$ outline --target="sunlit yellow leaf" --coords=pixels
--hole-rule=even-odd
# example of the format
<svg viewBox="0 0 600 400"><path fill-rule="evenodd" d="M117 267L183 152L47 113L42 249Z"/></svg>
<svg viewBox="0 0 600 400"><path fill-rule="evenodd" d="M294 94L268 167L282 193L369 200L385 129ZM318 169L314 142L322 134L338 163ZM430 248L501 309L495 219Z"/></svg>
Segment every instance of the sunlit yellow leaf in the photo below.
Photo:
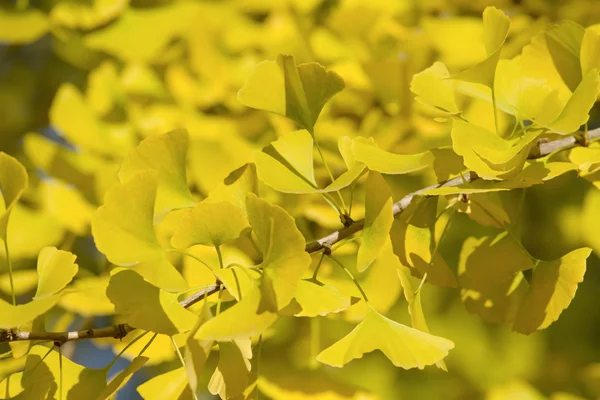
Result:
<svg viewBox="0 0 600 400"><path fill-rule="evenodd" d="M369 306L366 318L351 332L339 341L321 352L316 359L321 362L336 367L341 367L353 359L360 358L366 353L376 350L381 350L395 366L406 369L417 368L422 369L443 359L454 346L453 342L447 339L435 336L401 324L387 318L380 314Z"/></svg>
<svg viewBox="0 0 600 400"><path fill-rule="evenodd" d="M254 279L260 278L260 275L257 270L245 268L243 269L238 266L230 266L232 267L222 269L214 270L214 274L223 284L228 291L238 302L253 287ZM229 262L226 258L225 263Z"/></svg>
<svg viewBox="0 0 600 400"><path fill-rule="evenodd" d="M136 272L128 270L121 270L112 275L107 290L107 296L115 306L115 313L120 316L132 326L154 332L172 335L192 329L197 318L195 314L182 307L179 303L177 294L165 291L147 282ZM135 296L130 295L135 292Z"/></svg>
<svg viewBox="0 0 600 400"><path fill-rule="evenodd" d="M380 174L376 172L370 172L366 185L365 209L365 217L364 226L361 236L361 245L358 252L357 267L359 272L366 270L374 261L389 237L389 232L393 223L392 204L392 197L388 185Z"/></svg>
<svg viewBox="0 0 600 400"><path fill-rule="evenodd" d="M375 143L359 136L352 142L352 152L357 161L364 163L371 170L386 174L403 174L420 170L428 166L433 160L430 152L426 152L415 154L394 154L378 148Z"/></svg>
<svg viewBox="0 0 600 400"><path fill-rule="evenodd" d="M454 85L453 81L449 79L450 75L445 65L440 62L435 62L432 66L413 76L411 83L411 90L416 96L416 100L424 104L432 107L446 113L455 114L460 113L456 100Z"/></svg>
<svg viewBox="0 0 600 400"><path fill-rule="evenodd" d="M329 285L322 285L306 280L301 280L298 285L293 301L285 308L280 312L287 316L287 309L293 315L299 317L309 317L324 316L331 313L336 313L346 310L352 303L352 298L345 296L334 287Z"/></svg>
<svg viewBox="0 0 600 400"><path fill-rule="evenodd" d="M156 171L141 171L134 175L129 181L114 186L106 195L104 205L97 210L92 221L92 231L96 245L101 252L105 254L112 263L123 266L134 266L151 283L166 289L175 291L187 289L185 281L164 256L164 251L158 243L153 226L154 204L157 188Z"/></svg>
<svg viewBox="0 0 600 400"><path fill-rule="evenodd" d="M24 166L14 158L3 152L0 152L0 191L2 192L3 202L0 217L0 239L7 240L7 230L9 217L14 206L21 196L23 192L27 187L28 183L28 176Z"/></svg>
<svg viewBox="0 0 600 400"><path fill-rule="evenodd" d="M591 248L582 248L573 251L556 260L539 262L535 268L528 292L516 315L513 328L517 332L529 334L537 329L544 329L557 320L562 311L568 307L575 294L578 284L582 282L586 267L586 260L591 252Z"/></svg>
<svg viewBox="0 0 600 400"><path fill-rule="evenodd" d="M308 131L313 133L315 124L323 107L330 98L344 88L344 83L340 76L316 63L310 63L296 65L293 57L288 55L280 55L276 61L265 61L257 65L243 87L238 93L238 99L247 106L283 115L295 121Z"/></svg>
<svg viewBox="0 0 600 400"><path fill-rule="evenodd" d="M191 398L191 392L189 388L186 372L184 366L171 371L158 375L138 386L136 390L144 400L177 399L186 394Z"/></svg>
<svg viewBox="0 0 600 400"><path fill-rule="evenodd" d="M132 376L135 373L141 369L146 363L150 359L147 357L139 356L134 358L130 364L111 379L107 386L98 396L95 400L103 400L111 398L114 394L124 386L125 386Z"/></svg>
<svg viewBox="0 0 600 400"><path fill-rule="evenodd" d="M92 277L86 277L77 279L73 285L69 287L69 290L65 291L61 297L59 303L62 308L86 317L93 316L111 315L114 311L114 307L106 295L106 291L110 279L106 276L94 276Z"/></svg>
<svg viewBox="0 0 600 400"><path fill-rule="evenodd" d="M561 21L559 24L553 25L544 33L547 48L553 62L554 66L567 86L573 91L582 79L582 70L580 64L580 55L582 40L585 32L584 28L572 21Z"/></svg>
<svg viewBox="0 0 600 400"><path fill-rule="evenodd" d="M254 164L247 164L242 167L232 172L226 179L210 192L208 196L204 201L209 203L227 201L241 208L245 217L247 217L246 204L246 194L250 192L257 194L257 188L258 184L256 170Z"/></svg>
<svg viewBox="0 0 600 400"><path fill-rule="evenodd" d="M68 2L58 2L52 9L50 16L53 22L59 25L63 25L67 28L74 29L90 30L106 24L118 16L128 4L127 0L94 0L93 2L81 4Z"/></svg>
<svg viewBox="0 0 600 400"><path fill-rule="evenodd" d="M600 69L600 32L596 30L588 28L586 29L581 42L580 58L581 70L582 74L585 75L592 69Z"/></svg>
<svg viewBox="0 0 600 400"><path fill-rule="evenodd" d="M250 366L237 344L229 341L219 342L219 360L218 365L208 384L208 390L213 394L218 395L223 399L233 398L243 393L248 384Z"/></svg>
<svg viewBox="0 0 600 400"><path fill-rule="evenodd" d="M77 274L78 266L75 262L76 256L68 251L59 250L54 247L46 247L39 253L37 268L39 282L34 299L38 299L50 296L62 290L73 278Z"/></svg>
<svg viewBox="0 0 600 400"><path fill-rule="evenodd" d="M148 65L140 63L129 63L122 72L121 79L124 91L128 94L134 96L142 96L161 99L166 96L166 92L164 84L154 70Z"/></svg>
<svg viewBox="0 0 600 400"><path fill-rule="evenodd" d="M537 390L527 383L522 381L513 381L505 384L496 386L487 393L485 400L501 400L508 399L531 400L543 400L547 398L537 391Z"/></svg>
<svg viewBox="0 0 600 400"><path fill-rule="evenodd" d="M510 25L510 20L502 11L494 7L487 7L483 13L484 42L487 54L487 58L470 68L451 77L451 78L485 85L493 90L495 73L502 47L507 37Z"/></svg>
<svg viewBox="0 0 600 400"><path fill-rule="evenodd" d="M28 303L14 306L0 299L0 329L10 329L32 321L37 317L45 313L53 307L59 300L58 295L52 295L37 300L33 300Z"/></svg>
<svg viewBox="0 0 600 400"><path fill-rule="evenodd" d="M88 228L94 208L89 203L82 195L81 192L57 180L44 180L41 184L40 191L43 197L43 208L67 229L79 235L83 235L87 233Z"/></svg>
<svg viewBox="0 0 600 400"><path fill-rule="evenodd" d="M183 130L175 130L168 133L147 138L129 153L119 172L119 177L122 182L127 181L140 171L145 171L149 170L156 171L158 184L156 196L155 213L161 215L169 210L192 206L194 202L187 184L186 171L186 154L188 146L188 134Z"/></svg>
<svg viewBox="0 0 600 400"><path fill-rule="evenodd" d="M194 206L192 210L184 215L181 219L180 223L173 236L171 242L175 248L187 248L199 244L217 247L226 242L238 237L247 224L240 208L228 202L213 203L201 202Z"/></svg>
<svg viewBox="0 0 600 400"><path fill-rule="evenodd" d="M0 42L5 42L17 44L26 44L38 40L48 32L49 26L48 20L45 14L37 9L31 8L21 11L11 11L4 9L0 9Z"/></svg>
<svg viewBox="0 0 600 400"><path fill-rule="evenodd" d="M202 380L202 374L207 360L210 354L214 342L211 340L202 340L197 338L196 335L199 327L212 317L209 307L204 303L199 317L195 325L186 341L186 345L184 349L184 354L185 366L190 386L194 392L197 392L199 385L204 384Z"/></svg>
<svg viewBox="0 0 600 400"><path fill-rule="evenodd" d="M36 270L17 270L13 272L13 280L15 295L19 296L32 290L36 288L38 281L38 276ZM11 291L10 279L10 275L6 273L0 276L0 291L10 295Z"/></svg>
<svg viewBox="0 0 600 400"><path fill-rule="evenodd" d="M277 315L268 311L258 314L257 313L261 299L261 293L260 288L254 287L244 296L240 302L234 305L217 316L211 319L201 326L195 337L204 340L217 340L222 341L229 340L244 339L261 334L277 319Z"/></svg>

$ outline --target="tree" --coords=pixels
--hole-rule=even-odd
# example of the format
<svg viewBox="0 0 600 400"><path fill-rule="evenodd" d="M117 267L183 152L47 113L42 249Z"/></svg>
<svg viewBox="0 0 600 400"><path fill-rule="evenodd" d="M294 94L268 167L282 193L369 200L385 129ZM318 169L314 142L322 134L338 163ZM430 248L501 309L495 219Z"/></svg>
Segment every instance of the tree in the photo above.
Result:
<svg viewBox="0 0 600 400"><path fill-rule="evenodd" d="M427 57L416 30L407 39L398 20L407 11L385 4L364 9L350 4L274 7L266 23L240 5L180 2L144 9L121 2L94 7L58 2L49 13L21 4L1 12L0 19L17 27L0 34L13 45L36 41L50 30L61 41L56 53L75 66L91 68L84 91L72 83L61 83L48 111L55 139L30 132L15 155L0 152L0 189L5 204L0 221L6 271L1 289L8 297L0 302L0 343L7 349L0 361L6 368L0 388L5 398L113 398L134 377L146 374L148 380L134 388L144 399L198 398L208 392L223 398L326 398L387 398L407 394L406 389L367 383L376 377L431 366L483 379L459 389L457 399L486 392L490 398L542 397L526 380L544 379L531 373L541 352L524 336L550 327L570 305L600 244L596 239L600 129L588 129L600 88L600 29L565 20L542 30L512 28L508 14L495 7L484 8L479 58L456 68L436 33L469 31L474 20L424 20L431 44L450 65L439 61L412 73ZM299 62L284 53L261 63L243 49L264 46L266 56L279 46L264 35L278 18L294 24L289 38L303 38L298 58L322 57L324 62ZM475 353L496 351L492 342L482 349L470 348L463 339L484 329L496 332L499 349L521 349L530 361L501 360L515 371L498 374ZM559 191L586 194L579 207L579 236L540 232L558 221L568 227L576 219L563 211L537 221L553 203L545 195L558 185ZM73 356L83 340L110 347L116 355L99 369ZM417 397L438 397L448 389L441 383L433 388L413 385ZM231 21L198 28L194 18L206 14ZM345 33L338 30L341 17L360 20ZM558 399L565 388L544 384L540 389ZM245 28L222 39L223 26ZM375 45L366 61L359 46ZM115 373L114 365L124 358L132 362ZM469 371L465 365L478 365L494 372ZM417 376L441 377L430 367ZM483 328L486 321L500 326Z"/></svg>

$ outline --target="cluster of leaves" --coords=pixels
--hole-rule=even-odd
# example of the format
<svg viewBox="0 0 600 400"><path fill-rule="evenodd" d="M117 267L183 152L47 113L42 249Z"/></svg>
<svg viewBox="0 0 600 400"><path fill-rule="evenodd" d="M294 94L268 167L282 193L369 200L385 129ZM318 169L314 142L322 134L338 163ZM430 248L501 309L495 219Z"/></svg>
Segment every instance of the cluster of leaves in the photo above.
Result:
<svg viewBox="0 0 600 400"><path fill-rule="evenodd" d="M549 327L572 302L592 251L600 251L597 238L559 253L534 254L521 239L525 190L573 171L600 189L600 146L593 144L535 158L529 156L538 143L572 134L587 145L587 123L600 91L600 27L565 21L539 32L518 16L515 28L505 13L494 7L485 8L482 22L428 19L422 23L432 40L404 30L399 21L409 13L402 5L343 2L337 9L329 2L282 1L265 23L259 22L264 5L220 4L183 1L149 7L130 7L126 1L99 1L84 5L60 1L48 10L24 7L0 11L0 39L15 44L30 43L51 32L59 55L70 63L90 70L85 90L72 83L60 84L47 116L58 136L29 133L23 137L21 160L0 152L0 188L3 200L0 229L7 269L0 279L0 328L5 339L15 332L61 331L79 325L76 316L88 318L88 328L100 318L135 328L123 341L93 339L98 346L110 346L118 356L102 369L88 368L63 356L67 344L13 342L1 361L8 372L0 387L5 398L112 398L140 368L173 360L180 364L136 387L142 398L192 398L205 391L226 398L246 398L260 392L274 398L306 398L334 392L344 398L378 396L324 377L321 390L293 389L259 368L263 346L283 340L296 321L309 320L310 334L297 351L305 353L300 367L343 366L379 349L396 368L411 369L434 365L443 370L457 338L438 323L430 334L421 295L432 286L452 288L468 311L526 334ZM393 202L423 183L458 177L470 170L482 179L422 191L406 206ZM454 48L465 39L439 40L452 31L480 35L474 51ZM490 398L521 394L537 399L534 389L518 384L497 389ZM340 228L354 234L313 248L307 243ZM440 61L419 72L425 58L420 43L438 54ZM208 287L218 288L188 308L179 302ZM110 370L121 356L131 359L129 367L108 379ZM326 20L327 28L303 26L303 15ZM215 22L197 27L199 17ZM594 222L596 200L588 209ZM398 309L408 311L403 324Z"/></svg>

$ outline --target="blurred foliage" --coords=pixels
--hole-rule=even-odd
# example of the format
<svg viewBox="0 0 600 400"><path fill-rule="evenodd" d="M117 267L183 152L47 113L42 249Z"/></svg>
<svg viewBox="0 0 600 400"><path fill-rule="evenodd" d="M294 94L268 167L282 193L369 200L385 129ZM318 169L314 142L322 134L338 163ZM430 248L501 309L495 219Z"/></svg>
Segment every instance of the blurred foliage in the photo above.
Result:
<svg viewBox="0 0 600 400"><path fill-rule="evenodd" d="M110 263L96 248L89 227L94 210L103 204L105 194L118 180L118 171L126 156L141 140L179 128L189 131L187 154L188 200L198 201L207 197L231 172L255 160L254 153L296 128L293 122L279 115L249 109L238 101L237 93L260 61L275 60L280 53L292 55L298 63L316 61L343 77L346 87L326 105L313 131L336 176L346 169L338 153L339 136L374 138L381 149L407 155L452 145L449 124L414 99L410 87L413 76L439 60L454 74L486 58L481 13L488 4L504 10L512 22L500 59L511 58L550 24L567 19L586 27L600 22L600 3L596 0L534 0L512 1L436 0L235 0L218 1L150 0L15 0L0 5L0 149L25 164L30 182L20 201L14 205L8 227L9 245L19 302L30 301L37 283L36 262L39 251L51 245L76 254L79 267L74 284L77 290L59 299L46 322L47 330L83 329L111 324L112 306L105 295ZM571 305L549 329L526 336L510 331L510 326L489 323L465 310L458 289L424 286L421 300L432 331L455 342L456 347L445 360L449 372L430 367L423 371L395 369L379 352L370 354L339 369L315 363L316 354L348 332L367 313L366 307L353 306L340 318L286 318L277 320L261 350L259 386L263 396L279 399L440 399L600 399L600 313L598 304L600 255L600 194L592 182L570 172L542 185L498 195L505 204L523 204L515 213L523 246L535 257L550 261L584 245L593 248L586 275ZM340 227L338 217L316 193L299 196L277 192L260 182L261 197L285 207L309 242ZM151 398L156 388L186 379L168 336L160 334L144 354L149 360L137 375L162 377L138 388ZM404 323L410 320L394 268L366 276L363 283L376 310ZM449 177L430 167L415 174L384 176L395 202L411 191ZM471 122L490 129L491 113L482 100L470 99L460 105ZM26 357L0 359L0 379L23 368ZM122 341L94 340L95 346L118 353L135 337L135 332ZM190 282L204 282L193 261L183 261L183 276ZM0 293L7 302L11 297L5 258L0 267ZM364 216L363 187L354 194L354 220ZM328 172L316 157L315 181L320 184L328 181ZM206 386L219 358L212 354L201 378ZM240 240L241 258L257 257L248 243ZM320 273L336 281L332 263L325 262ZM132 360L144 345L138 342L123 354ZM598 107L591 110L590 129L600 125ZM507 114L500 114L498 125L504 131L512 121ZM65 356L77 355L76 342L63 347ZM356 272L350 252L341 258ZM167 217L158 229L172 230ZM462 230L472 229L466 216ZM87 366L88 358L75 360ZM135 398L132 391L121 398Z"/></svg>

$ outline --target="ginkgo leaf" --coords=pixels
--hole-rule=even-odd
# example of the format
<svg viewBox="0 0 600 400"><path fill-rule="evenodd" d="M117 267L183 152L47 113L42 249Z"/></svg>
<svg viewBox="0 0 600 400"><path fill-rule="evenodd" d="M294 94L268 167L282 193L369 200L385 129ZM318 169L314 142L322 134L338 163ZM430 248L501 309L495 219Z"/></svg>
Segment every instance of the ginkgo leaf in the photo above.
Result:
<svg viewBox="0 0 600 400"><path fill-rule="evenodd" d="M280 114L288 117L310 132L314 134L314 126L323 107L330 98L344 88L344 83L341 77L332 71L328 71L317 63L309 63L296 65L293 57L288 55L279 55L276 61L265 61L258 64L238 93L238 99L247 106Z"/></svg>
<svg viewBox="0 0 600 400"><path fill-rule="evenodd" d="M45 13L35 8L30 7L26 10L18 11L11 11L4 8L0 9L0 42L6 42L14 44L25 44L33 42L39 39L47 33L49 29L49 22Z"/></svg>
<svg viewBox="0 0 600 400"><path fill-rule="evenodd" d="M254 280L260 278L260 275L258 271L254 269L245 268L243 269L238 266L231 266L231 267L212 271L214 275L220 280L231 295L239 302L253 286Z"/></svg>
<svg viewBox="0 0 600 400"><path fill-rule="evenodd" d="M581 72L584 77L589 71L595 69L600 69L600 32L591 28L585 30L581 43L580 55L579 56L581 67Z"/></svg>
<svg viewBox="0 0 600 400"><path fill-rule="evenodd" d="M27 293L36 288L38 281L38 273L34 270L15 270L12 274L14 293L17 296ZM0 276L0 291L10 295L11 292L10 273L6 273Z"/></svg>
<svg viewBox="0 0 600 400"><path fill-rule="evenodd" d="M214 340L201 340L196 337L199 327L211 318L213 317L209 307L204 303L199 316L194 327L188 336L184 350L184 358L186 371L191 389L196 393L202 381L202 375L207 360L210 355Z"/></svg>
<svg viewBox="0 0 600 400"><path fill-rule="evenodd" d="M379 172L385 174L404 174L420 170L425 168L433 162L433 157L429 151L416 154L394 154L378 148L375 143L359 136L352 142L352 152L356 160L365 164L370 170Z"/></svg>
<svg viewBox="0 0 600 400"><path fill-rule="evenodd" d="M138 386L136 389L140 396L145 400L171 399L192 398L192 394L189 387L185 367L181 367L153 377L149 380Z"/></svg>
<svg viewBox="0 0 600 400"><path fill-rule="evenodd" d="M218 395L223 399L230 399L242 394L248 385L250 365L240 349L236 343L229 341L219 342L219 361L217 367L208 384L208 391L214 395Z"/></svg>
<svg viewBox="0 0 600 400"><path fill-rule="evenodd" d="M43 197L43 208L51 215L62 225L67 229L77 234L82 236L87 234L91 217L95 208L86 200L80 191L60 181L47 179L41 182L40 191Z"/></svg>
<svg viewBox="0 0 600 400"><path fill-rule="evenodd" d="M486 7L483 13L484 42L487 54L487 58L474 66L451 77L454 79L485 85L493 90L494 86L494 78L502 47L507 37L510 25L510 20L502 11L494 7Z"/></svg>
<svg viewBox="0 0 600 400"><path fill-rule="evenodd" d="M243 297L241 301L226 310L217 316L209 320L200 327L197 333L194 337L203 340L215 340L222 341L229 340L244 339L259 335L275 322L277 315L269 311L265 311L260 314L257 313L261 299L261 290L256 286Z"/></svg>
<svg viewBox="0 0 600 400"><path fill-rule="evenodd" d="M204 201L209 203L227 201L237 206L242 210L245 217L247 217L246 202L246 194L250 192L256 194L258 193L258 184L255 164L246 164L232 172L225 180L212 190Z"/></svg>
<svg viewBox="0 0 600 400"><path fill-rule="evenodd" d="M506 179L516 176L521 170L529 153L530 148L535 144L535 140L542 133L537 130L531 129L521 136L511 140L504 139L494 133L475 125L463 121L455 120L451 131L454 151L463 157L465 166L473 170L484 179Z"/></svg>
<svg viewBox="0 0 600 400"><path fill-rule="evenodd" d="M14 306L0 299L0 315L2 315L0 322L0 329L11 329L32 321L37 317L45 313L53 307L59 300L59 295L53 295L34 300L28 303Z"/></svg>
<svg viewBox="0 0 600 400"><path fill-rule="evenodd" d="M337 290L334 286L326 285L322 285L306 280L301 280L298 284L294 298L296 303L293 301L279 313L286 315L289 308L290 314L299 317L309 317L324 316L331 313L337 313L343 311L352 305L354 298L345 296Z"/></svg>
<svg viewBox="0 0 600 400"><path fill-rule="evenodd" d="M294 296L298 283L310 266L311 258L309 254L305 252L306 241L296 226L294 219L282 208L278 206L273 206L253 194L248 194L246 204L249 222L258 239L258 243L264 259L260 265L263 269L261 289L264 297L271 290L274 297L262 304L270 311L274 312L286 306Z"/></svg>
<svg viewBox="0 0 600 400"><path fill-rule="evenodd" d="M106 388L97 396L96 400L105 400L110 398L123 387L125 386L132 376L135 373L141 369L146 363L149 359L148 357L138 356L132 360L130 364L111 379Z"/></svg>
<svg viewBox="0 0 600 400"><path fill-rule="evenodd" d="M154 203L157 188L156 171L141 171L134 175L127 182L116 185L106 193L104 204L96 212L92 220L92 231L96 245L101 252L114 264L122 266L134 266L151 283L165 289L174 291L185 290L187 286L183 278L164 256L164 252L157 240L153 225Z"/></svg>
<svg viewBox="0 0 600 400"><path fill-rule="evenodd" d="M106 370L86 368L59 354L59 352L41 345L35 345L28 354L22 381L24 398L58 398L59 384L65 399L78 398L94 399L106 388ZM43 397L39 395L43 392Z"/></svg>
<svg viewBox="0 0 600 400"><path fill-rule="evenodd" d="M106 291L110 279L106 276L92 276L88 277L78 278L60 298L59 305L66 310L79 314L85 317L110 315L114 313L114 307L106 295Z"/></svg>
<svg viewBox="0 0 600 400"><path fill-rule="evenodd" d="M562 21L558 24L553 25L544 32L547 49L552 59L554 66L567 86L573 91L582 79L582 70L580 64L580 54L582 41L585 31L583 27L572 21Z"/></svg>
<svg viewBox="0 0 600 400"><path fill-rule="evenodd" d="M125 9L128 4L126 0L116 0L100 1L96 0L92 2L80 4L67 2L61 2L56 4L52 9L50 15L53 23L60 25L73 30L90 30L107 24L114 19Z"/></svg>
<svg viewBox="0 0 600 400"><path fill-rule="evenodd" d="M59 250L54 247L46 247L39 254L37 267L38 277L38 286L34 298L38 299L52 295L63 289L73 278L77 274L78 266L75 262L77 256L67 251Z"/></svg>
<svg viewBox="0 0 600 400"><path fill-rule="evenodd" d="M172 245L177 248L187 248L198 244L217 247L228 241L239 237L241 233L247 225L241 209L229 202L210 203L204 202L200 202L194 206L192 210L184 214L171 240Z"/></svg>
<svg viewBox="0 0 600 400"><path fill-rule="evenodd" d="M341 367L353 359L360 358L366 353L376 350L382 351L389 360L396 366L406 369L416 368L423 369L426 365L431 365L443 359L454 346L453 342L447 339L435 336L401 324L387 318L375 311L372 307L368 307L367 317L346 336L320 353L317 357L317 361L336 367Z"/></svg>
<svg viewBox="0 0 600 400"><path fill-rule="evenodd" d="M538 329L545 329L553 322L557 320L562 311L567 308L574 297L578 284L582 282L586 268L586 260L591 252L591 248L579 248L554 261L540 261L534 269L527 294L520 306L514 321L513 330L522 333L528 334Z"/></svg>
<svg viewBox="0 0 600 400"><path fill-rule="evenodd" d="M365 217L364 226L361 235L361 245L359 248L357 258L357 270L361 272L367 269L373 262L376 258L389 237L389 232L392 226L393 221L392 206L392 197L388 185L380 174L372 171L367 179L365 191Z"/></svg>
<svg viewBox="0 0 600 400"><path fill-rule="evenodd" d="M3 152L0 152L0 189L3 199L3 208L0 208L2 212L0 215L0 239L7 240L7 233L8 221L12 210L26 188L28 184L28 175L23 165L14 158Z"/></svg>
<svg viewBox="0 0 600 400"><path fill-rule="evenodd" d="M449 79L450 75L446 66L440 62L435 62L432 66L413 76L411 83L411 90L416 96L416 100L439 111L451 114L456 114L460 113L456 100L454 85L453 81Z"/></svg>
<svg viewBox="0 0 600 400"><path fill-rule="evenodd" d="M189 140L187 132L183 130L176 130L168 133L147 138L131 151L125 160L119 172L120 182L126 182L140 171L152 170L156 172L158 186L156 196L155 213L161 215L171 210L186 207L190 207L195 203L187 184L186 171L186 154Z"/></svg>
<svg viewBox="0 0 600 400"><path fill-rule="evenodd" d="M165 291L147 282L137 272L122 269L112 275L106 292L109 299L115 306L115 313L120 316L131 325L137 328L170 335L191 330L197 318L195 314L181 306L178 300L178 294ZM135 296L130 295L135 292Z"/></svg>

